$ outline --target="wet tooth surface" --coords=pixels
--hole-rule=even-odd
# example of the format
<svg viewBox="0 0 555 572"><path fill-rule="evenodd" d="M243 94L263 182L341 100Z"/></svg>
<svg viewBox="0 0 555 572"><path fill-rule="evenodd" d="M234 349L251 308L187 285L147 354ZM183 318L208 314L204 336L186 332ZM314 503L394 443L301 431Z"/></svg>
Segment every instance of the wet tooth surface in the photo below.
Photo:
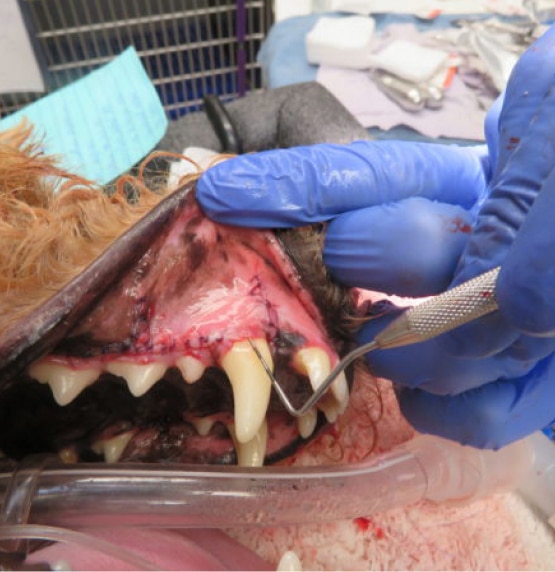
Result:
<svg viewBox="0 0 555 572"><path fill-rule="evenodd" d="M193 383L199 380L204 373L206 368L201 361L191 356L184 356L178 359L177 358L175 365L180 371L184 379L188 383Z"/></svg>
<svg viewBox="0 0 555 572"><path fill-rule="evenodd" d="M302 437L306 439L310 437L313 433L316 427L317 423L317 409L311 409L306 413L297 419L297 422L299 433Z"/></svg>
<svg viewBox="0 0 555 572"><path fill-rule="evenodd" d="M109 439L101 440L94 443L92 447L93 451L99 454L103 454L106 463L114 463L118 461L135 433L134 431L127 431Z"/></svg>
<svg viewBox="0 0 555 572"><path fill-rule="evenodd" d="M308 347L298 351L294 358L294 364L300 373L307 375L314 390L317 390L331 371L331 365L330 358L327 352L321 348L317 347ZM335 378L330 387L331 394L334 396L339 406L339 412L343 412L348 402L349 391L345 374L342 372Z"/></svg>
<svg viewBox="0 0 555 572"><path fill-rule="evenodd" d="M344 372L341 372L331 384L331 390L337 401L340 406L340 412L342 413L346 408L348 404L349 396L349 390L347 380Z"/></svg>
<svg viewBox="0 0 555 572"><path fill-rule="evenodd" d="M286 551L282 556L276 568L277 572L302 572L303 570L302 564L297 554L293 551Z"/></svg>
<svg viewBox="0 0 555 572"><path fill-rule="evenodd" d="M204 418L199 418L191 422L200 436L207 436L210 432L215 422L209 416Z"/></svg>
<svg viewBox="0 0 555 572"><path fill-rule="evenodd" d="M106 371L114 375L124 378L127 383L129 390L133 396L138 397L143 395L158 381L162 378L166 370L166 366L160 363L138 364L127 362L111 362L106 365Z"/></svg>
<svg viewBox="0 0 555 572"><path fill-rule="evenodd" d="M232 348L224 355L221 361L221 366L227 375L231 383L234 397L235 432L237 440L241 443L247 443L255 437L265 419L271 392L271 382L259 359L248 341L244 340L233 344ZM254 343L269 367L273 369L273 362L269 347L266 341L262 339L253 339Z"/></svg>
<svg viewBox="0 0 555 572"><path fill-rule="evenodd" d="M334 398L328 394L322 397L316 406L325 414L326 420L330 423L334 423L342 412L341 407Z"/></svg>
<svg viewBox="0 0 555 572"><path fill-rule="evenodd" d="M246 442L239 442L236 437L235 427L231 426L228 428L233 438L237 457L237 462L238 466L249 467L259 467L263 466L265 455L267 440L267 423L265 420L261 425L258 431L250 441Z"/></svg>
<svg viewBox="0 0 555 572"><path fill-rule="evenodd" d="M100 373L99 369L94 368L79 370L75 370L63 365L52 363L36 362L29 367L29 375L41 383L49 385L55 400L60 406L68 405L88 386L98 379Z"/></svg>
<svg viewBox="0 0 555 572"><path fill-rule="evenodd" d="M301 373L307 375L314 391L318 388L331 370L330 358L324 350L318 347L310 347L302 349L297 352L294 358L294 364Z"/></svg>

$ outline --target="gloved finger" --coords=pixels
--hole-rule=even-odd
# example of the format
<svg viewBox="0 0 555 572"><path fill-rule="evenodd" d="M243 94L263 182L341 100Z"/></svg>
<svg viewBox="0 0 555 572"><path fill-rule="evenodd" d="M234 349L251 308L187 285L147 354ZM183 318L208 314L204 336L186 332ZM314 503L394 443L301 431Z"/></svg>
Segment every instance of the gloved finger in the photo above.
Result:
<svg viewBox="0 0 555 572"><path fill-rule="evenodd" d="M469 359L447 353L443 349L437 337L428 341L391 349L375 350L366 355L368 366L374 375L388 379L398 385L413 388L419 388L438 395L455 395L488 383L492 380L512 379L523 375L536 365L534 360L520 360L521 355L502 352L484 359ZM371 341L400 313L400 309L391 304L383 303L371 311L379 316L366 323L357 334L357 343L362 344ZM506 341L506 350L517 340L518 334L513 331Z"/></svg>
<svg viewBox="0 0 555 572"><path fill-rule="evenodd" d="M497 299L504 315L513 326L532 335L555 336L555 235L553 224L555 216L555 168L544 183L542 188L513 243L505 260L497 282Z"/></svg>
<svg viewBox="0 0 555 572"><path fill-rule="evenodd" d="M555 69L555 25L553 25L526 50L519 59L513 69L508 82L502 108L499 119L499 143L498 172L504 168L507 161L529 129L529 125L535 120L538 110L542 105L545 97L553 88Z"/></svg>
<svg viewBox="0 0 555 572"><path fill-rule="evenodd" d="M455 283L460 283L500 264L507 257L507 252L546 179L555 165L555 139L552 135L555 128L555 90L549 90L529 125L527 131L514 150L503 168L491 182L491 191L478 216L476 228L463 256ZM553 51L553 83L555 88L555 41Z"/></svg>
<svg viewBox="0 0 555 572"><path fill-rule="evenodd" d="M523 110L519 106L527 102L534 102L535 107L524 114L526 126L522 128L515 116L503 110L500 118L502 134L513 128L512 134L524 133L521 139L515 135L513 140L507 139L507 145L500 144L500 157L504 157L504 165L494 177L490 194L479 214L474 232L461 258L454 283L458 284L494 267L509 261L509 250L555 163L555 141L552 135L555 125L555 92L552 88L555 83L555 56L554 27L536 49L548 67L550 74L541 73L538 80L532 81L526 86L520 84L521 77L530 79L530 74L521 70L511 78L505 97L505 105L515 113ZM489 332L485 327L487 320L481 319L444 337L445 348L454 353L469 351L468 356L484 355L492 337L498 334L498 330ZM515 300L506 294L499 297L501 313L515 326L529 322L530 318L522 313L522 304L517 311L511 308ZM504 269L499 284L505 288L516 278L515 273ZM536 227L518 242L526 248L528 236L546 232L547 226ZM550 251L543 250L538 256L545 266L549 263ZM520 90L510 87L515 76ZM526 271L520 278L524 282L530 280ZM550 311L545 321L552 321L554 314ZM474 340L474 344L464 344L465 338ZM545 281L536 289L539 293L545 285ZM540 308L535 314L539 318L541 312Z"/></svg>
<svg viewBox="0 0 555 572"><path fill-rule="evenodd" d="M488 179L490 179L497 163L497 159L499 150L499 120L504 101L504 92L497 97L497 98L488 110L484 123L484 129L490 162L490 171Z"/></svg>
<svg viewBox="0 0 555 572"><path fill-rule="evenodd" d="M402 389L399 393L399 401L403 414L416 430L423 433L430 433L476 447L496 449L522 438L553 423L555 416L555 384L551 382L555 373L555 361L552 355L538 363L534 369L525 375L510 381L497 381L455 396L445 396L433 395L417 389Z"/></svg>
<svg viewBox="0 0 555 572"><path fill-rule="evenodd" d="M348 212L333 219L328 225L324 247L324 261L335 279L344 284L403 296L424 296L440 292L448 286L452 278L457 262L470 234L474 220L472 215L461 207L415 197L393 203L389 203Z"/></svg>
<svg viewBox="0 0 555 572"><path fill-rule="evenodd" d="M461 147L424 143L384 141L378 142L359 141L348 145L318 145L271 151L242 156L217 164L202 175L197 183L197 198L207 215L222 223L253 227L283 228L328 220L344 212L418 196L470 209L487 190L485 174L488 163L486 147Z"/></svg>

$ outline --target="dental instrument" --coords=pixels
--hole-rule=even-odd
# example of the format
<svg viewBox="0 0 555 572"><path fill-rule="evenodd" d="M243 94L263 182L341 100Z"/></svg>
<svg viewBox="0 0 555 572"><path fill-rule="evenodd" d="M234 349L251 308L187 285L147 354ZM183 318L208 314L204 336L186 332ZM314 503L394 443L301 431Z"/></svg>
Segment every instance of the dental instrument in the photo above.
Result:
<svg viewBox="0 0 555 572"><path fill-rule="evenodd" d="M346 355L334 368L305 403L297 408L288 397L253 341L249 339L250 344L264 368L274 388L286 410L293 416L298 417L302 416L316 404L339 374L356 359L375 349L389 349L426 341L492 312L498 308L495 296L495 284L501 267L497 267L441 294L429 298L425 301L410 308L390 324L370 342L360 346Z"/></svg>

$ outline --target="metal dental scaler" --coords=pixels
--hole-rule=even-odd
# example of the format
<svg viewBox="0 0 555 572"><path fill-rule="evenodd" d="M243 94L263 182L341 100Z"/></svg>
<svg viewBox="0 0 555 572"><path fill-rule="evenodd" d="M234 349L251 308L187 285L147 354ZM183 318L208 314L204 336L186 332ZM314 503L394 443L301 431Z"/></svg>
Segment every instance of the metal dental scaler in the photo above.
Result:
<svg viewBox="0 0 555 572"><path fill-rule="evenodd" d="M267 373L275 390L287 411L293 416L298 417L303 415L316 404L339 374L356 359L375 349L390 349L428 340L474 320L495 311L498 307L495 295L495 285L501 267L497 267L441 294L429 298L423 302L412 307L406 311L390 324L370 342L360 346L346 355L333 369L309 399L302 406L295 408L254 343L248 340Z"/></svg>

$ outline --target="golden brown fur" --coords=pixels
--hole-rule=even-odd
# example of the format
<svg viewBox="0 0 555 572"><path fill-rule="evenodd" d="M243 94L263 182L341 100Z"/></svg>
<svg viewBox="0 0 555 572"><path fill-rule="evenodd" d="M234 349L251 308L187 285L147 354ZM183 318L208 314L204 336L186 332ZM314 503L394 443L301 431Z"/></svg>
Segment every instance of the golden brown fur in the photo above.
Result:
<svg viewBox="0 0 555 572"><path fill-rule="evenodd" d="M108 195L100 186L61 169L54 158L46 156L41 150L40 142L33 140L32 129L23 123L16 128L0 133L0 312L2 328L7 328L47 299L80 272L128 228L148 212L162 198L163 194L151 192L141 180L142 169L137 177L124 176L119 180L113 193ZM131 185L139 191L138 198L130 203L125 197L125 185Z"/></svg>

